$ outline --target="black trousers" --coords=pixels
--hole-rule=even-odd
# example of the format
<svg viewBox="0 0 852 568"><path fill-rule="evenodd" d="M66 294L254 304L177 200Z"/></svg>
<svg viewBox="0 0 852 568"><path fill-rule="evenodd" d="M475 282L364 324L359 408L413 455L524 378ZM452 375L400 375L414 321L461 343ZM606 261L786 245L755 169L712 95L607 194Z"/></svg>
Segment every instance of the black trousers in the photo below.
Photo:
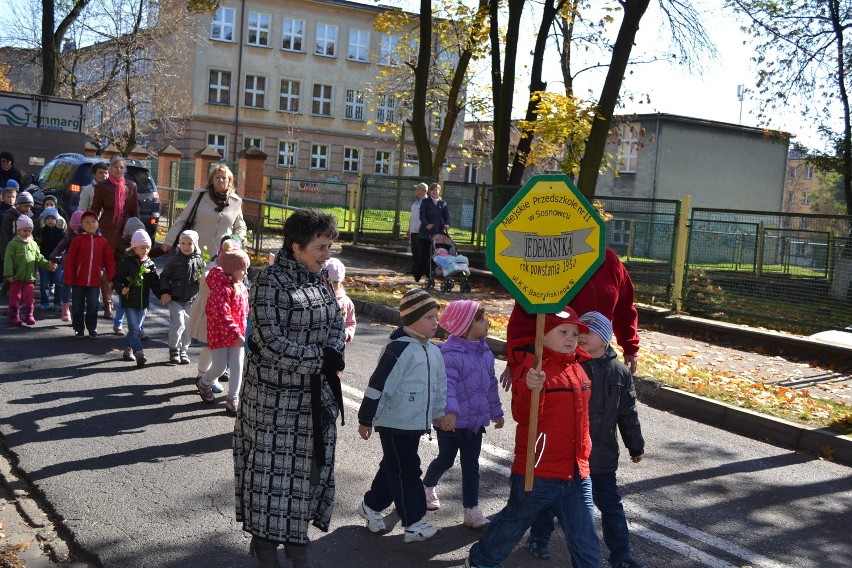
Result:
<svg viewBox="0 0 852 568"><path fill-rule="evenodd" d="M415 279L424 276L429 276L430 272L432 241L429 239L418 238L417 241L419 258L417 259L418 263L413 271Z"/></svg>

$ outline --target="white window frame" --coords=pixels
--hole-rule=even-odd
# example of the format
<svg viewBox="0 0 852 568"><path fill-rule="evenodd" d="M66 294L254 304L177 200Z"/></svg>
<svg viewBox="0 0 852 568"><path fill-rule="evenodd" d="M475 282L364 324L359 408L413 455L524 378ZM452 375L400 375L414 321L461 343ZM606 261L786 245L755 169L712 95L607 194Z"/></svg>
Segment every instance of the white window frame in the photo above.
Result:
<svg viewBox="0 0 852 568"><path fill-rule="evenodd" d="M478 173L479 167L475 164L471 164L469 163L464 165L464 179L466 183L477 183Z"/></svg>
<svg viewBox="0 0 852 568"><path fill-rule="evenodd" d="M361 155L362 153L360 148L352 147L344 147L343 158L343 173L359 173L361 168Z"/></svg>
<svg viewBox="0 0 852 568"><path fill-rule="evenodd" d="M316 83L313 85L312 106L312 115L317 116L330 117L333 98L333 87L330 85ZM323 110L327 110L327 112L323 112Z"/></svg>
<svg viewBox="0 0 852 568"><path fill-rule="evenodd" d="M630 231L630 224L629 220L623 219L613 219L608 223L607 230L607 236L609 240L609 244L616 245L627 245L628 243Z"/></svg>
<svg viewBox="0 0 852 568"><path fill-rule="evenodd" d="M364 120L365 101L365 94L363 90L353 89L347 89L345 99L345 109L344 118L349 120L362 121Z"/></svg>
<svg viewBox="0 0 852 568"><path fill-rule="evenodd" d="M804 204L810 204L810 201L809 192L803 192L802 194L802 198L801 203Z"/></svg>
<svg viewBox="0 0 852 568"><path fill-rule="evenodd" d="M227 155L228 147L228 134L219 132L208 132L206 136L207 141L207 145L216 150L224 159Z"/></svg>
<svg viewBox="0 0 852 568"><path fill-rule="evenodd" d="M243 134L243 149L248 149L252 145L256 147L262 151L264 147L264 137L262 136L249 135ZM258 142L256 144L250 144L250 143Z"/></svg>
<svg viewBox="0 0 852 568"><path fill-rule="evenodd" d="M219 7L214 14L211 24L210 40L234 42L235 12L234 8Z"/></svg>
<svg viewBox="0 0 852 568"><path fill-rule="evenodd" d="M231 80L232 72L225 70L211 69L209 73L208 90L208 103L213 104L230 105ZM215 91L215 100L212 100L211 94ZM227 75L227 83L223 82L223 78ZM214 83L214 73L216 75Z"/></svg>
<svg viewBox="0 0 852 568"><path fill-rule="evenodd" d="M284 139L279 139L278 143L277 164L277 168L285 168L287 169L296 168L298 163L298 143L296 140Z"/></svg>
<svg viewBox="0 0 852 568"><path fill-rule="evenodd" d="M376 110L376 122L382 124L394 124L395 118L396 98L392 95L380 94Z"/></svg>
<svg viewBox="0 0 852 568"><path fill-rule="evenodd" d="M380 40L378 64L383 65L396 67L400 65L400 59L398 49L399 44L401 40L400 36L396 34L382 34Z"/></svg>
<svg viewBox="0 0 852 568"><path fill-rule="evenodd" d="M370 33L371 32L352 28L349 32L348 54L347 58L352 61L367 62L370 42Z"/></svg>
<svg viewBox="0 0 852 568"><path fill-rule="evenodd" d="M336 25L321 23L316 23L315 55L327 57L336 57L337 29Z"/></svg>
<svg viewBox="0 0 852 568"><path fill-rule="evenodd" d="M248 16L246 42L247 45L262 47L269 47L269 42L271 22L271 15L262 13L249 11ZM255 37L252 38L253 33Z"/></svg>
<svg viewBox="0 0 852 568"><path fill-rule="evenodd" d="M311 147L310 170L329 170L330 154L330 146L326 144L313 143Z"/></svg>
<svg viewBox="0 0 852 568"><path fill-rule="evenodd" d="M279 111L284 112L295 113L299 113L300 81L289 79L281 79L280 84L279 107Z"/></svg>
<svg viewBox="0 0 852 568"><path fill-rule="evenodd" d="M259 75L247 74L245 77L245 83L243 91L243 106L247 108L265 109L266 80L265 76ZM248 97L251 97L252 104L249 104Z"/></svg>
<svg viewBox="0 0 852 568"><path fill-rule="evenodd" d="M639 140L635 137L633 129L628 125L622 125L621 130L621 141L619 149L619 156L618 173L636 173L638 165L638 144Z"/></svg>
<svg viewBox="0 0 852 568"><path fill-rule="evenodd" d="M385 151L377 150L376 152L374 173L380 175L391 175L392 173L393 151Z"/></svg>
<svg viewBox="0 0 852 568"><path fill-rule="evenodd" d="M297 52L303 52L304 32L305 24L304 20L293 19L289 18L284 18L282 28L282 50Z"/></svg>
<svg viewBox="0 0 852 568"><path fill-rule="evenodd" d="M813 179L814 169L815 168L811 165L805 165L804 168L804 179L809 180Z"/></svg>

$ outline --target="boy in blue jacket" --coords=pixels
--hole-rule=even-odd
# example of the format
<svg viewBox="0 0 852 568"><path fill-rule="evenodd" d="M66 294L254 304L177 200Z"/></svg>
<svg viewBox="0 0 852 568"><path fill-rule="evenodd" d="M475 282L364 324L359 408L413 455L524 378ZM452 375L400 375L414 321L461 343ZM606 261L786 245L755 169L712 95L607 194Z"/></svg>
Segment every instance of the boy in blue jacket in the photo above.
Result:
<svg viewBox="0 0 852 568"><path fill-rule="evenodd" d="M358 510L371 532L377 533L387 531L382 512L393 503L405 529L404 539L406 543L427 540L440 530L423 519L427 510L418 452L419 438L430 430L434 420L440 429L451 428L444 414L447 392L447 377L441 351L431 340L437 329L438 304L424 289L412 289L404 295L400 304L401 327L393 332L370 379L358 413L359 435L365 440L370 438L373 428L379 433L383 454L377 473Z"/></svg>

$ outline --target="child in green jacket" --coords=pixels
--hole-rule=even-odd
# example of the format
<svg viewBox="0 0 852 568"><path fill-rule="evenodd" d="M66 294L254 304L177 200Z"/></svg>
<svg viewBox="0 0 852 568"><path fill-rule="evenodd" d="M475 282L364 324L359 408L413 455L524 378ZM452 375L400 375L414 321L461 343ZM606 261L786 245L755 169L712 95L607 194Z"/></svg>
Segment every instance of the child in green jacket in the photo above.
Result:
<svg viewBox="0 0 852 568"><path fill-rule="evenodd" d="M36 321L34 317L34 283L36 279L36 267L45 268L51 271L56 270L56 264L51 262L42 255L38 245L32 237L33 227L33 222L28 216L22 215L15 222L16 235L9 243L6 249L3 266L3 277L10 284L8 317L9 325L20 326L24 323L28 325L35 325Z"/></svg>

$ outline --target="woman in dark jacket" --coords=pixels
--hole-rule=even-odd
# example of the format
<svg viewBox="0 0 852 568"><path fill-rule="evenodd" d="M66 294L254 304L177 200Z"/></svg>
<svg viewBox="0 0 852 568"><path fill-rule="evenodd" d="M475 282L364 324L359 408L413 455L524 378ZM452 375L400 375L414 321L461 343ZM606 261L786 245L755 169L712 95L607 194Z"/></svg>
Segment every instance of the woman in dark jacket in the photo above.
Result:
<svg viewBox="0 0 852 568"><path fill-rule="evenodd" d="M440 199L441 186L437 183L433 183L430 187L427 198L422 200L420 208L420 230L418 236L420 265L414 269L415 282L419 282L421 277L429 274L429 265L432 256L431 245L432 237L438 233L446 234L449 228L449 212L446 202Z"/></svg>
<svg viewBox="0 0 852 568"><path fill-rule="evenodd" d="M287 556L296 568L310 566L307 556L308 524L328 532L335 492L334 467L337 416L343 412L341 387L337 372L343 369L344 323L324 266L330 255L330 246L339 233L334 217L318 210L308 209L294 212L284 223L284 243L273 264L259 274L250 291L250 326L242 387L234 433L236 518L252 536L251 547L262 567L279 567L276 551L279 544L284 544Z"/></svg>

